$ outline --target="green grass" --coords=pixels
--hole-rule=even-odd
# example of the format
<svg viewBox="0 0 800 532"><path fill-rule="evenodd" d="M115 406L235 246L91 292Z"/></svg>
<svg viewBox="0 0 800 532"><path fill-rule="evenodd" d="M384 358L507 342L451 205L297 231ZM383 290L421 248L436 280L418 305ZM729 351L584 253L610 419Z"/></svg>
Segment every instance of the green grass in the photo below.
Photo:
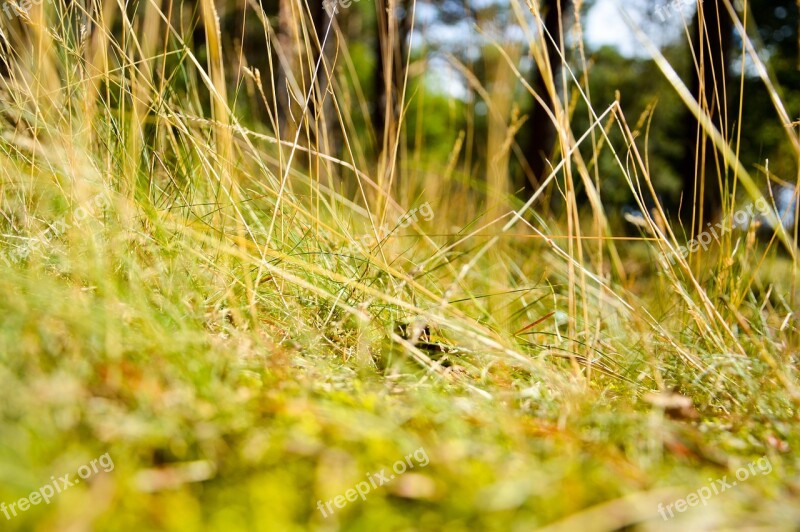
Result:
<svg viewBox="0 0 800 532"><path fill-rule="evenodd" d="M168 42L139 42L143 35L164 35L163 20L138 13L118 36L97 28L96 40L80 41L68 27L30 22L16 35L8 80L0 98L17 125L5 125L0 143L0 202L4 257L38 234L40 243L24 260L0 260L0 501L8 505L107 453L115 466L8 520L0 513L1 528L11 530L527 530L550 525L574 530L744 528L795 529L800 521L798 470L796 264L776 241L769 247L740 232L664 272L654 259L673 239L626 241L616 220L606 225L604 203L575 202L574 190L592 182L593 165L576 154L551 186L566 195L564 214L555 215L541 207L502 232L521 202L447 159L427 158L424 145L403 152L391 193L359 143L359 132L351 131L342 157L326 156L304 135L287 172L293 137L280 148L272 131L208 96L223 74L200 75L206 66L173 35ZM328 501L422 447L430 461L323 518L316 501ZM770 461L771 473L760 473L666 522L658 510L763 457ZM352 242L427 201L434 215L365 250ZM651 395L658 392L688 397L694 407L677 414ZM650 176L619 163L620 178L632 183ZM626 147L603 145L599 128L588 139L600 151ZM413 327L430 326L430 334L413 346ZM343 74L335 82L345 98L353 80ZM605 119L624 126L624 109ZM357 106L341 106L343 123ZM596 104L599 116L611 103Z"/></svg>

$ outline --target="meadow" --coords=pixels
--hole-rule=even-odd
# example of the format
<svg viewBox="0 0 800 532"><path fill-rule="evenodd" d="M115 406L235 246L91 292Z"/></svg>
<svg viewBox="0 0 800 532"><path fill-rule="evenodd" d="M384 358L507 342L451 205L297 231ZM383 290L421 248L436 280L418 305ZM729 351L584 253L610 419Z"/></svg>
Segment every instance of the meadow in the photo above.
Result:
<svg viewBox="0 0 800 532"><path fill-rule="evenodd" d="M796 530L800 522L798 273L797 228L756 228L753 214L777 220L771 183L795 186L800 143L789 104L751 33L744 33L738 53L754 66L730 80L768 87L758 114L785 146L774 159L744 161L741 149L755 123L742 92L724 129L692 93L681 64L633 23L654 80L662 82L668 115L683 109L695 117L710 171L703 182L721 189L719 211L713 220L696 192L680 195L681 219L658 201L664 165L651 166L651 136L664 139L656 100L629 113L630 87L618 86L580 41L570 43L571 57L546 83L557 145L542 175L523 186L518 181L519 134L537 126L518 104L538 96L520 65L527 54L503 41L485 45L493 68L470 78L468 64L450 58L477 100L470 104L421 80L430 64L421 48L407 48L395 106L377 129L368 119L375 100L365 88L367 36L353 30L356 10L375 10L367 0L340 8L325 28L313 28L309 3L294 2L295 46L289 55L259 2L75 2L44 0L3 19L0 50L0 530L242 530ZM510 1L535 66L549 62L539 2ZM225 17L234 3L247 12L240 26L261 39L250 47L232 38ZM637 228L620 215L619 190L641 211ZM590 89L596 70L605 92ZM290 112L278 103L288 93Z"/></svg>

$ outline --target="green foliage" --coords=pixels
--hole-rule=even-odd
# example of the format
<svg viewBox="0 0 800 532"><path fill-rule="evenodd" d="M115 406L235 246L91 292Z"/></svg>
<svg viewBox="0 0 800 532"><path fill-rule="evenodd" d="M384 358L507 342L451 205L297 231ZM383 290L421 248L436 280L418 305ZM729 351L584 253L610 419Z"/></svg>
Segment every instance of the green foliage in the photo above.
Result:
<svg viewBox="0 0 800 532"><path fill-rule="evenodd" d="M652 63L599 49L590 68L591 108L578 100L563 138L575 139L620 95L607 143L599 132L580 152L588 162L598 150L600 206L590 204L575 160L547 192L565 205L561 217L538 207L510 224L509 206L521 207L509 186L500 194L487 179L500 150L513 144L514 111L528 105L515 82L506 115L507 143L488 144L489 123L477 99L466 102L435 93L420 73L412 73L394 159L374 154L368 122L374 55L369 39L347 45L354 70L338 69L328 97L343 138L335 139L310 112L283 123L305 128L281 145L270 121L256 112L257 92L234 55L223 54L231 86L220 86L199 39L184 46L172 36L141 58L142 36L168 34L160 16L140 24L135 4L129 18L96 28L88 42L67 38L73 31L28 20L35 41L16 34L3 91L0 156L0 501L6 507L107 453L114 469L90 475L52 499L6 519L0 508L3 530L528 530L551 525L578 530L659 527L659 503L671 503L763 456L773 468L665 524L687 529L757 526L791 530L800 520L797 502L798 331L795 259L751 232L734 233L664 270L657 260L678 243L645 223L647 238L619 239L620 226L601 222L645 172L635 166L636 155L645 154L658 187L669 192L684 140L678 132L684 109ZM325 517L319 507L422 448L428 459ZM785 169L796 157L778 135L781 125L751 118ZM237 105L226 114L212 104L224 88ZM424 200L431 218L401 224ZM667 54L681 74L688 70L677 46ZM639 134L634 145L618 132L625 121ZM365 1L346 16L372 20ZM300 48L302 77L311 54ZM653 109L649 143L645 142L648 109ZM19 257L11 252L26 244L31 252Z"/></svg>

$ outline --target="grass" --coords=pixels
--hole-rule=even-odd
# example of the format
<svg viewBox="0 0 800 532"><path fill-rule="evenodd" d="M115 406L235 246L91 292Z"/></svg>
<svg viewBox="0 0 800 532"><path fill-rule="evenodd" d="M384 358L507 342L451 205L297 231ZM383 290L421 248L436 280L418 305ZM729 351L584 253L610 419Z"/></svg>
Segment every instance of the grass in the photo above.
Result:
<svg viewBox="0 0 800 532"><path fill-rule="evenodd" d="M798 485L796 264L776 238L769 245L733 231L718 244L662 271L655 258L682 242L652 223L643 237L626 240L595 185L595 161L582 158L578 141L595 154L614 154L631 189L647 190L646 129L628 129L624 110L612 102L591 105L593 130L570 131L567 101L559 112L561 153L570 153L541 193L563 198L563 214L553 214L539 202L533 210L460 164L461 145L441 160L426 157L425 146L395 141L396 164L371 159L369 143L353 128L367 102L344 64L324 63L331 84L326 119L342 127L342 155L328 150L335 139L311 114L281 132L276 107L267 103L268 125L247 121L246 105L274 101L270 73L250 71L239 58L222 54L211 2L201 2L207 42L194 45L182 18L168 27L154 4L139 4L135 14L53 3L34 8L4 33L7 74L0 92L5 117L0 148L3 251L0 272L0 501L10 504L103 455L113 458L113 469L96 473L53 498L1 523L8 530L328 530L485 530L665 528L796 528L799 521ZM430 460L324 518L318 507L421 447ZM665 522L658 510L759 460L769 460L770 472L752 469L748 479ZM365 248L363 236L398 224L403 214L426 201L434 213ZM303 95L313 77L312 33L305 31L294 75ZM490 152L509 156L513 143L494 133ZM603 129L619 128L630 145L609 145ZM511 105L500 109L504 134L513 130ZM489 181L501 188L502 170ZM338 41L347 62L348 43Z"/></svg>

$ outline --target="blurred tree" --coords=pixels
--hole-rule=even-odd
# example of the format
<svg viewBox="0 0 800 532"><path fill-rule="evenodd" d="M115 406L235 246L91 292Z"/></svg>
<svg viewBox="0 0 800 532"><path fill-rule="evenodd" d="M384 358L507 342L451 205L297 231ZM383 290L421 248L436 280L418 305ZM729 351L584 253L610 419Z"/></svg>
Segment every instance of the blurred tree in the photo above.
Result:
<svg viewBox="0 0 800 532"><path fill-rule="evenodd" d="M376 0L377 25L376 29L379 45L375 74L375 92L378 104L373 107L373 124L376 134L379 151L383 151L394 142L396 127L400 112L398 94L404 83L409 40L411 31L413 0Z"/></svg>
<svg viewBox="0 0 800 532"><path fill-rule="evenodd" d="M763 60L768 61L769 72L789 116L795 119L800 115L800 51L798 47L798 26L800 22L800 8L795 0L776 0L771 2L759 3L750 2L748 21L749 32ZM794 185L798 170L797 160L798 155L781 126L776 120L764 118L777 116L769 93L755 73L752 60L745 61L743 84L735 83L731 89L732 101L737 101L744 90L741 124L748 126L743 132L741 140L742 159L749 164L758 164L765 172L768 159L770 178ZM742 40L736 31L734 37L734 48L741 50ZM732 70L739 75L743 65L738 61L733 61Z"/></svg>
<svg viewBox="0 0 800 532"><path fill-rule="evenodd" d="M686 141L685 108L680 99L653 61L645 58L623 56L615 47L605 46L593 52L590 60L589 93L597 108L619 99L620 105L637 139L637 144L642 153L646 150L649 167L659 196L671 207L678 205L683 185L681 169L683 163ZM617 161L609 150L601 150L598 161L602 196L611 206L633 202L632 193L619 169ZM661 50L679 74L688 76L689 57L685 46L677 42ZM583 132L591 125L591 116L583 99L579 98L575 103L575 110L571 118L574 131ZM613 146L624 146L626 141L619 128L609 128L608 134ZM589 142L580 147L584 160L591 160L596 154Z"/></svg>
<svg viewBox="0 0 800 532"><path fill-rule="evenodd" d="M562 61L559 50L563 40L564 27L568 24L573 8L573 0L543 0L542 9L544 16L543 22L546 33L543 38L546 46L546 64L534 69L534 78L531 84L535 91L547 105L547 108L534 100L530 121L530 134L524 147L528 163L535 179L542 179L549 171L548 161L551 157L555 146L556 129L549 115L548 107L552 113L553 100L563 89L560 82L560 76ZM526 198L533 194L535 183L528 178L524 181L523 194ZM553 86L554 94L547 87Z"/></svg>
<svg viewBox="0 0 800 532"><path fill-rule="evenodd" d="M328 16L321 0L311 0L307 3L302 0L280 0L278 11L278 36L280 65L277 72L276 95L280 110L282 137L293 139L297 127L302 127L302 114L311 82L314 77L316 64L322 52L321 47L328 21ZM325 77L325 69L321 67L317 73L315 95L309 102L306 117L314 117L324 95ZM309 124L313 129L319 121L309 120ZM318 131L311 131L318 137Z"/></svg>
<svg viewBox="0 0 800 532"><path fill-rule="evenodd" d="M733 22L722 0L710 0L699 3L693 24L692 52L694 63L691 86L692 92L701 106L727 141L730 137L730 121L727 110L728 105L727 80L733 30ZM683 177L684 181L683 205L697 205L700 211L695 213L693 209L684 209L684 217L692 217L697 228L703 227L705 221L718 217L721 212L723 193L727 192L726 171L722 158L703 131L698 121L689 113L686 148L684 159Z"/></svg>
<svg viewBox="0 0 800 532"><path fill-rule="evenodd" d="M797 157L780 124L773 120L764 120L764 116L777 117L769 93L756 73L751 58L731 60L733 53L739 57L744 52L742 38L735 29L723 0L710 0L700 4L693 26L693 45L695 64L692 88L700 103L729 142L739 146L740 159L747 165L755 164L764 171L768 160L771 180L783 175L783 181L794 184L797 174ZM798 49L798 26L800 19L797 0L776 0L771 2L748 2L747 28L761 59L768 64L770 75L790 116L800 114L800 53ZM684 206L695 198L704 211L696 220L696 228L719 213L722 200L730 191L729 183L716 177L725 175L722 161L706 138L698 133L698 122L693 119L687 121L690 127L682 172L684 181ZM740 136L736 128L738 123L747 124L747 129ZM728 76L741 76L741 82L727 83ZM733 118L729 117L727 110L730 105ZM741 118L737 117L741 101Z"/></svg>

